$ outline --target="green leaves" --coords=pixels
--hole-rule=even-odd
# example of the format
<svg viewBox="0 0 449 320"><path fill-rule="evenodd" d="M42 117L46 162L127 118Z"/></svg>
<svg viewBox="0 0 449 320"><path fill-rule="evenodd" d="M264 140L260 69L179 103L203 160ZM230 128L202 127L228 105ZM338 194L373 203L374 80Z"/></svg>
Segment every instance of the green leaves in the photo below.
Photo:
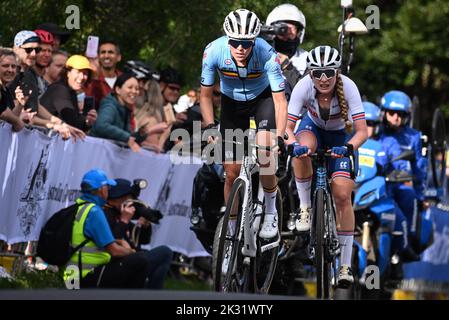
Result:
<svg viewBox="0 0 449 320"><path fill-rule="evenodd" d="M51 20L63 26L67 17L64 9L71 4L79 6L81 13L81 30L74 31L65 49L72 53L84 52L88 34L92 34L114 39L121 45L124 61L139 58L148 61L156 67L172 66L180 69L190 86L199 86L202 52L207 43L222 35L223 18L232 10L243 7L254 11L263 22L275 6L287 2L280 0L224 0L220 1L186 0L162 0L158 1L134 0L77 0L47 1L25 0L19 1L3 0L0 15L0 45L11 46L15 34L22 29L33 29L37 24ZM380 30L370 30L369 34L356 37L356 50L351 75L364 95L373 102L386 91L393 89L403 90L412 96L417 95L420 99L425 118L439 104L449 105L448 98L449 50L448 46L449 32L449 3L445 0L392 0L386 1L354 0L355 15L364 22L369 14L364 12L368 5L378 5L380 15ZM337 0L296 0L291 2L304 12L307 24L303 47L306 51L320 44L327 44L337 47L338 38L337 29L342 21L342 10Z"/></svg>

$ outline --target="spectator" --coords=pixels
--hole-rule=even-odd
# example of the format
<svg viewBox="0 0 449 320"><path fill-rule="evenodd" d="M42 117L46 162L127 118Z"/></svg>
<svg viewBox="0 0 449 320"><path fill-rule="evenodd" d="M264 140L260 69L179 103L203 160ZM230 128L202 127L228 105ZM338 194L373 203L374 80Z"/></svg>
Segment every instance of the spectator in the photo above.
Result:
<svg viewBox="0 0 449 320"><path fill-rule="evenodd" d="M70 32L64 30L54 23L49 22L51 23L45 23L38 25L36 29L40 29L49 32L53 35L54 39L53 46L53 50L54 52L60 50L60 45L64 44L69 38L70 36Z"/></svg>
<svg viewBox="0 0 449 320"><path fill-rule="evenodd" d="M44 77L45 80L49 85L56 82L60 80L61 78L62 71L66 63L67 59L67 54L61 51L57 51L52 53L52 59L47 69L46 70Z"/></svg>
<svg viewBox="0 0 449 320"><path fill-rule="evenodd" d="M17 66L16 57L13 51L5 48L0 48L0 73L1 93L1 102L3 107L7 107L12 110L18 117L22 108L18 103L16 107L15 97L8 87L8 84L12 82L15 78L17 74Z"/></svg>
<svg viewBox="0 0 449 320"><path fill-rule="evenodd" d="M145 253L137 252L131 248L126 241L114 238L102 207L107 201L109 187L116 185L116 181L108 179L105 173L100 170L90 170L83 177L81 185L82 196L75 201L79 206L77 215L79 219L75 219L73 226L72 245L77 246L86 240L91 239L78 254L73 255L68 264L76 267L81 263L81 279L80 284L81 288L103 287L114 288L143 288L148 274L149 265ZM71 275L66 268L63 275L66 281ZM134 208L125 207L124 211L133 212Z"/></svg>
<svg viewBox="0 0 449 320"><path fill-rule="evenodd" d="M149 251L140 249L140 245L150 243L151 237L151 221L142 216L138 217L137 223L130 222L139 211L129 210L124 210L125 207L135 207L133 200L136 200L135 188L139 186L133 186L130 181L123 179L115 179L116 185L110 189L107 204L103 207L114 237L117 239L123 239L134 249L144 252L149 263L148 280L146 287L150 289L162 289L164 279L169 269L173 254L170 248L166 246L159 246ZM154 215L155 222L162 216L159 211L148 209L143 209ZM144 207L140 203L140 209Z"/></svg>
<svg viewBox="0 0 449 320"><path fill-rule="evenodd" d="M132 109L135 103L139 88L138 82L134 74L128 73L122 73L117 79L115 83L113 92L104 98L101 103L97 119L90 132L92 136L115 140L125 142L132 150L136 152L140 150L139 144L145 140L146 135L132 134L133 129L131 127Z"/></svg>
<svg viewBox="0 0 449 320"><path fill-rule="evenodd" d="M136 124L139 129L147 134L147 139L143 142L143 146L149 147L153 149L157 152L163 151L164 145L170 134L171 129L171 125L164 121L165 119L162 108L163 100L159 85L156 80L150 79L145 83L144 100L145 101L143 105L136 113Z"/></svg>
<svg viewBox="0 0 449 320"><path fill-rule="evenodd" d="M28 100L25 107L30 109L34 112L38 112L38 93L39 93L37 75L33 67L35 64L37 54L41 51L39 35L32 31L21 31L14 37L14 45L13 49L18 58L20 71L14 80L9 84L11 92L14 92L17 86L21 86L22 91L24 91L25 96L29 96Z"/></svg>
<svg viewBox="0 0 449 320"><path fill-rule="evenodd" d="M85 84L92 75L92 69L87 58L80 55L72 55L67 61L64 69L62 73L62 80L52 84L41 98L40 103L52 114L60 118L68 124L86 132L91 128L97 117L97 113L95 109L90 110L87 114L83 114L78 105L77 97L77 93L82 91Z"/></svg>
<svg viewBox="0 0 449 320"><path fill-rule="evenodd" d="M16 57L13 51L5 48L0 48L0 106L1 110L0 114L2 114L1 119L11 123L16 131L20 131L24 124L21 122L29 122L34 115L34 113L27 112L22 110L25 103L25 98L19 86L14 94L11 92L7 85L15 79L17 68ZM17 94L18 99L14 98Z"/></svg>
<svg viewBox="0 0 449 320"><path fill-rule="evenodd" d="M88 96L94 97L96 109L98 109L102 99L112 92L116 79L122 73L117 69L117 65L121 60L120 48L116 43L109 41L102 43L99 47L99 58L98 56L99 64L98 77L90 82L85 91Z"/></svg>
<svg viewBox="0 0 449 320"><path fill-rule="evenodd" d="M37 75L38 87L39 92L38 95L40 97L44 94L48 87L49 83L44 80L44 76L46 72L46 70L50 64L52 57L54 38L52 34L44 30L39 29L34 31L40 38L40 46L41 50L36 56L36 61L33 67Z"/></svg>
<svg viewBox="0 0 449 320"><path fill-rule="evenodd" d="M182 83L180 75L178 71L170 67L161 71L160 80L160 86L163 99L164 106L169 105L173 107L178 100L180 96L180 92ZM176 119L179 124L187 120L187 114L184 112L180 113L176 113Z"/></svg>
<svg viewBox="0 0 449 320"><path fill-rule="evenodd" d="M37 75L32 67L35 63L36 58L36 54L40 52L40 46L39 48L40 39L35 32L26 30L18 32L14 39L14 45L13 49L18 58L20 70L16 78L8 85L10 92L16 92L17 87L20 87L26 99L25 109L28 111L36 113L36 116L32 118L32 124L46 127L54 130L60 134L64 139L68 139L71 135L75 139L84 137L85 135L82 131L69 125L64 124L62 120L57 117L51 115L43 106L39 105L38 98L38 86Z"/></svg>

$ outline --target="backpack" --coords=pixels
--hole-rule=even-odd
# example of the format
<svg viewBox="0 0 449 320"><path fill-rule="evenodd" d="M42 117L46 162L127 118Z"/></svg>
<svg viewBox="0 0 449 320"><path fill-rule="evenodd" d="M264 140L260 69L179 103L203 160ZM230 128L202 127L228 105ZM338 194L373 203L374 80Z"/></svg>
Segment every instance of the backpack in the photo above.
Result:
<svg viewBox="0 0 449 320"><path fill-rule="evenodd" d="M211 253L212 251L213 240L216 227L221 216L220 210L224 202L224 197L223 193L224 185L224 171L222 165L212 164L204 164L197 173L194 179L193 184L192 201L191 206L193 211L199 212L202 218L198 226L192 226L191 229L195 232L196 236L206 250Z"/></svg>
<svg viewBox="0 0 449 320"><path fill-rule="evenodd" d="M73 225L78 209L79 205L89 205L88 203L84 202L79 204L77 203L62 209L55 213L45 224L40 233L37 248L37 255L47 263L52 265L63 266L67 264L73 255L75 253L90 241L90 239L85 240L81 244L74 248L71 246L72 239Z"/></svg>

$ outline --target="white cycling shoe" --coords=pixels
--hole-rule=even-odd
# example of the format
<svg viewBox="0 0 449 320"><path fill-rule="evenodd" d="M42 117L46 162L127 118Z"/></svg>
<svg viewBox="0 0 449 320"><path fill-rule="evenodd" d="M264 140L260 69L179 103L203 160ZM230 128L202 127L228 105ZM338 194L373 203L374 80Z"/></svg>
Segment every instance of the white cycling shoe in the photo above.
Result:
<svg viewBox="0 0 449 320"><path fill-rule="evenodd" d="M278 222L277 213L273 214L265 214L264 222L263 223L261 227L261 231L259 232L259 236L264 239L270 239L274 237L278 234Z"/></svg>
<svg viewBox="0 0 449 320"><path fill-rule="evenodd" d="M310 230L311 224L311 208L301 208L300 210L299 217L296 221L295 223L295 227L298 232L307 232Z"/></svg>

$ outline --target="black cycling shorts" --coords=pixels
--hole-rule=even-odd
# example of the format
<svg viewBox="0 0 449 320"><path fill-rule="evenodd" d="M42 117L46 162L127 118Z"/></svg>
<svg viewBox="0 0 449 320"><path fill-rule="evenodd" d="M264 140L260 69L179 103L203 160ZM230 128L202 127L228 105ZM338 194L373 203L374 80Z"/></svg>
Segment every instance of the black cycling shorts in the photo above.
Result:
<svg viewBox="0 0 449 320"><path fill-rule="evenodd" d="M226 130L233 130L240 129L244 132L249 129L250 123L250 117L254 117L257 131L265 130L268 131L276 129L275 112L274 104L271 90L269 86L259 96L252 100L248 101L236 101L222 94L221 103L220 132L223 143L221 144L222 150L222 161L234 161L241 160L242 156L240 152L236 152L236 145L225 142L226 138ZM237 137L230 140L236 141Z"/></svg>

